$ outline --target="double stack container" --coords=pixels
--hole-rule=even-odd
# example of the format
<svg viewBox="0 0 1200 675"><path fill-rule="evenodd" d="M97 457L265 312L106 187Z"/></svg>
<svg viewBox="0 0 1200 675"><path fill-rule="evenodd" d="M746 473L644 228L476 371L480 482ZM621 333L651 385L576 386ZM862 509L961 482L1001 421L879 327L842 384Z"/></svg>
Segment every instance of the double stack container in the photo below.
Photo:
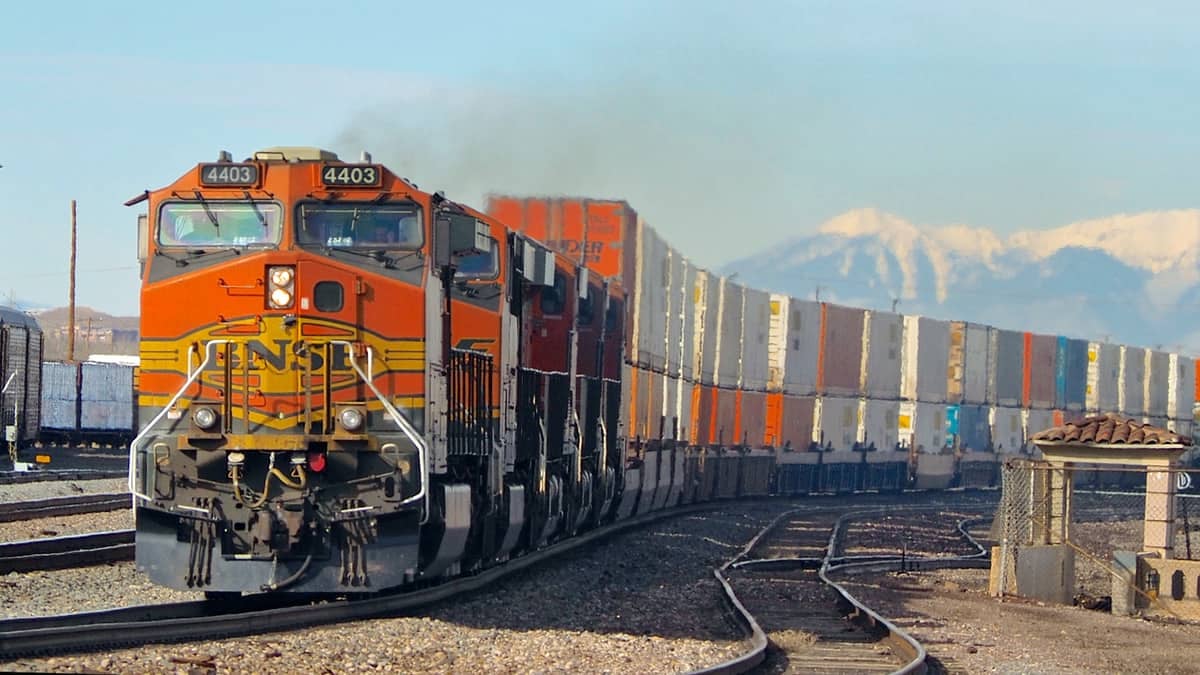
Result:
<svg viewBox="0 0 1200 675"><path fill-rule="evenodd" d="M868 399L899 400L901 391L901 370L903 342L904 316L895 313L875 311L867 311L864 316L865 324L864 332L863 359L860 388ZM895 428L893 419L893 434Z"/></svg>

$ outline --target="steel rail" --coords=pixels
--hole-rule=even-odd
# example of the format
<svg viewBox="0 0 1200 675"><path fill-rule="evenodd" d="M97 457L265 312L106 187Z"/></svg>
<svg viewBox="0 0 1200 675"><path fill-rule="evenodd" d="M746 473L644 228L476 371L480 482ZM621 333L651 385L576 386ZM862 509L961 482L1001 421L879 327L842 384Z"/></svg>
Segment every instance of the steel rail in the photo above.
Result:
<svg viewBox="0 0 1200 675"><path fill-rule="evenodd" d="M77 469L79 470L46 470L24 471L0 471L0 485L4 485L53 481L74 481L124 477L128 474L126 470Z"/></svg>
<svg viewBox="0 0 1200 675"><path fill-rule="evenodd" d="M107 562L132 559L134 555L134 531L130 529L50 538L27 540L0 544L0 574L88 566Z"/></svg>
<svg viewBox="0 0 1200 675"><path fill-rule="evenodd" d="M42 499L0 503L0 522L10 522L60 516L104 512L124 509L128 509L130 493L95 493Z"/></svg>

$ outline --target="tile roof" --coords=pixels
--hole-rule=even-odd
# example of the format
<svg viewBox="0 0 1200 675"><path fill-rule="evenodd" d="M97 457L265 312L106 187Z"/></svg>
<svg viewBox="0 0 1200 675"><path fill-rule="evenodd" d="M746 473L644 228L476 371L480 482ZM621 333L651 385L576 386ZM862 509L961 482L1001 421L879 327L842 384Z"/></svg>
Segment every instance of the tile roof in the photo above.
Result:
<svg viewBox="0 0 1200 675"><path fill-rule="evenodd" d="M1192 439L1169 430L1145 424L1137 420L1113 414L1103 414L1090 416L1069 421L1063 425L1047 429L1032 435L1032 441L1075 443L1083 445L1100 444L1145 445L1177 445L1192 446Z"/></svg>

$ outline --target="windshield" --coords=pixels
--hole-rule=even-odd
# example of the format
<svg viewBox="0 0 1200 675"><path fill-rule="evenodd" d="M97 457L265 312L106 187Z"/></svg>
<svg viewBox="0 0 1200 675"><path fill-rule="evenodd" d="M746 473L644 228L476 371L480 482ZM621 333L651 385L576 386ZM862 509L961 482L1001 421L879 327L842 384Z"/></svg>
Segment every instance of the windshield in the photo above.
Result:
<svg viewBox="0 0 1200 675"><path fill-rule="evenodd" d="M489 251L485 253L477 253L470 255L455 257L456 270L455 279L492 279L497 276L498 248L496 240L489 238Z"/></svg>
<svg viewBox="0 0 1200 675"><path fill-rule="evenodd" d="M189 201L185 202L170 202L163 204L159 211L157 240L160 245L201 248L229 246L272 246L279 243L281 230L280 226L282 210L278 204L271 202L250 202Z"/></svg>
<svg viewBox="0 0 1200 675"><path fill-rule="evenodd" d="M323 204L310 203L299 205L297 220L297 240L300 245L343 248L384 249L417 249L423 244L423 232L420 207L412 203L383 204L365 203L345 203Z"/></svg>

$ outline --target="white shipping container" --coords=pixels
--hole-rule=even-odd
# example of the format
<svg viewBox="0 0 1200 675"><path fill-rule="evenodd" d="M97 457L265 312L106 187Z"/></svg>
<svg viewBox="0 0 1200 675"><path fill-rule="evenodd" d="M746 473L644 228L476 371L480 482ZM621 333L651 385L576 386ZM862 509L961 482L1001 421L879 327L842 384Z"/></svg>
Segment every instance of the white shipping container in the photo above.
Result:
<svg viewBox="0 0 1200 675"><path fill-rule="evenodd" d="M677 427L684 422L678 418L679 410L679 378L668 376L663 378L663 384L664 390L662 398L664 408L663 413L663 438L669 440L675 440Z"/></svg>
<svg viewBox="0 0 1200 675"><path fill-rule="evenodd" d="M686 441L692 438L692 432L691 426L693 397L692 396L693 386L690 382L681 379L677 384L678 388L677 396L678 408L677 414L679 422L679 430L678 439Z"/></svg>
<svg viewBox="0 0 1200 675"><path fill-rule="evenodd" d="M76 424L77 376L77 364L54 362L43 362L41 370L41 425L42 429L73 430Z"/></svg>
<svg viewBox="0 0 1200 675"><path fill-rule="evenodd" d="M695 349L697 380L706 385L715 384L716 379L717 346L719 339L719 277L706 270L697 270L695 291L696 323Z"/></svg>
<svg viewBox="0 0 1200 675"><path fill-rule="evenodd" d="M637 314L635 318L637 361L642 366L661 372L666 364L667 299L669 284L669 270L667 257L668 247L652 227L639 221L637 255Z"/></svg>
<svg viewBox="0 0 1200 675"><path fill-rule="evenodd" d="M1168 417L1174 419L1191 419L1193 414L1195 387L1195 367L1193 358L1178 354L1170 354L1169 362Z"/></svg>
<svg viewBox="0 0 1200 675"><path fill-rule="evenodd" d="M787 303L786 337L786 362L783 375L785 393L798 396L807 396L815 394L820 351L821 329L821 303L794 298L790 298Z"/></svg>
<svg viewBox="0 0 1200 675"><path fill-rule="evenodd" d="M867 311L865 318L862 375L862 389L869 398L894 400L900 398L901 378L901 357L903 345L904 316L895 313L876 311Z"/></svg>
<svg viewBox="0 0 1200 675"><path fill-rule="evenodd" d="M1121 360L1121 349L1119 345L1104 343L1090 342L1088 349L1088 364L1085 409L1089 412L1117 412L1120 408L1120 395L1119 391Z"/></svg>
<svg viewBox="0 0 1200 675"><path fill-rule="evenodd" d="M698 373L700 354L697 331L697 311L696 292L697 270L686 257L683 262L683 284L681 290L681 298L683 317L682 321L681 358L681 370L683 378L688 381L693 381Z"/></svg>
<svg viewBox="0 0 1200 675"><path fill-rule="evenodd" d="M946 405L941 403L921 402L903 402L899 408L898 427L898 436L902 445L909 448L916 448L918 453L939 453L949 448L949 436L946 424Z"/></svg>
<svg viewBox="0 0 1200 675"><path fill-rule="evenodd" d="M1146 355L1145 380L1145 398L1146 414L1156 417L1166 418L1169 396L1170 364L1170 354L1161 351L1147 350Z"/></svg>
<svg viewBox="0 0 1200 675"><path fill-rule="evenodd" d="M81 367L80 410L80 428L85 429L116 431L127 430L132 427L133 417L133 367L104 363L82 363Z"/></svg>
<svg viewBox="0 0 1200 675"><path fill-rule="evenodd" d="M722 277L720 286L719 331L717 362L717 385L725 387L736 387L740 385L741 371L742 337L744 324L743 313L745 296L743 287Z"/></svg>
<svg viewBox="0 0 1200 675"><path fill-rule="evenodd" d="M961 321L952 321L948 323L949 329L948 351L946 375L946 402L958 404L963 402L964 390L966 323Z"/></svg>
<svg viewBox="0 0 1200 675"><path fill-rule="evenodd" d="M1118 389L1120 393L1119 411L1125 415L1133 417L1139 417L1145 415L1145 379L1146 349L1135 347L1122 346Z"/></svg>
<svg viewBox="0 0 1200 675"><path fill-rule="evenodd" d="M964 402L970 404L986 404L994 400L993 382L994 370L990 361L991 327L979 324L967 323L965 333L963 386Z"/></svg>
<svg viewBox="0 0 1200 675"><path fill-rule="evenodd" d="M742 349L741 354L741 389L751 391L765 391L767 387L769 361L767 351L770 326L770 297L768 293L747 287L744 292Z"/></svg>
<svg viewBox="0 0 1200 675"><path fill-rule="evenodd" d="M877 451L890 451L896 448L899 442L898 427L899 415L901 403L895 400L868 399L863 402L862 424L860 430L860 442L867 447L873 445Z"/></svg>
<svg viewBox="0 0 1200 675"><path fill-rule="evenodd" d="M783 390L786 364L788 340L788 331L787 320L789 304L789 296L778 294L770 294L770 318L769 322L767 354L768 360L768 391L778 392Z"/></svg>
<svg viewBox="0 0 1200 675"><path fill-rule="evenodd" d="M860 412L860 398L850 398L820 397L815 400L814 417L814 439L824 447L830 447L835 451L853 450L859 436Z"/></svg>
<svg viewBox="0 0 1200 675"><path fill-rule="evenodd" d="M1007 407L993 407L989 413L993 451L999 454L1019 454L1025 443L1025 439L1022 409Z"/></svg>
<svg viewBox="0 0 1200 675"><path fill-rule="evenodd" d="M666 371L668 375L677 376L681 373L683 353L683 325L684 273L684 258L679 252L668 246L667 251L669 291L666 301L667 320L667 362Z"/></svg>
<svg viewBox="0 0 1200 675"><path fill-rule="evenodd" d="M938 403L944 403L947 395L946 387L949 364L949 322L916 316L904 316L904 346L902 354L901 394L904 399Z"/></svg>

